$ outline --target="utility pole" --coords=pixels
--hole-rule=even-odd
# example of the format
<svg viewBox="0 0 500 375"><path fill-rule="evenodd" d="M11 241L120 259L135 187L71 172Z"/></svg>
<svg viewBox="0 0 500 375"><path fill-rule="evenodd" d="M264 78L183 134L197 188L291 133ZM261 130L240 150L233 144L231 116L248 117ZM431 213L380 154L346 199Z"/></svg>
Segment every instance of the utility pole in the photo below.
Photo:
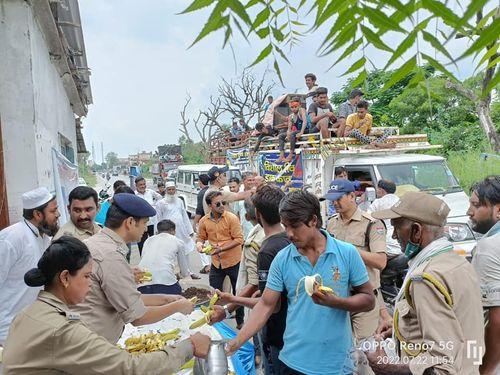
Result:
<svg viewBox="0 0 500 375"><path fill-rule="evenodd" d="M102 161L101 165L104 164L104 152L103 143L101 140L101 151Z"/></svg>

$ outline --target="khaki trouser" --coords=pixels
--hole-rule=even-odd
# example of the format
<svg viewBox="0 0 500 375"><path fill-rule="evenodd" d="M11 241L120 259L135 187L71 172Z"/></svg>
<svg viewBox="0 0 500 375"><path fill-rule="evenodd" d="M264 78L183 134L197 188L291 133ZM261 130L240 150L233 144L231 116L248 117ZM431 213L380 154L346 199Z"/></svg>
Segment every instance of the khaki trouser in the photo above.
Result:
<svg viewBox="0 0 500 375"><path fill-rule="evenodd" d="M379 323L380 305L380 300L377 295L375 303L375 306L372 311L356 313L351 315L351 319L353 334L356 343L357 343L364 339L374 336ZM380 291L377 293L380 294Z"/></svg>

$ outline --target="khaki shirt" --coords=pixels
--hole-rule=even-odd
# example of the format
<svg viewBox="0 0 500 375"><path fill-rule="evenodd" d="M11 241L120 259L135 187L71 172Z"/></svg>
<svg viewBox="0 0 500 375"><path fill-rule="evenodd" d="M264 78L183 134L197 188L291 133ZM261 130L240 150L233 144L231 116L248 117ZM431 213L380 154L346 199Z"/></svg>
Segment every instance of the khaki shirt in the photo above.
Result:
<svg viewBox="0 0 500 375"><path fill-rule="evenodd" d="M424 348L421 343L426 343L426 350L415 356L411 356L405 351L401 350L402 361L409 364L412 374L423 374L427 368L433 368L433 374L479 374L478 366L473 363L478 363L484 353L483 324L483 315L479 282L478 278L471 264L465 259L450 251L435 256L426 261L415 269L411 275L412 282L409 291L413 304L413 308L404 298L397 302L396 306L399 316L396 323L402 339L398 341L397 349L402 346L418 352L417 348ZM443 285L452 298L452 307L445 301L444 295L433 285L420 277L424 272L432 276Z"/></svg>
<svg viewBox="0 0 500 375"><path fill-rule="evenodd" d="M114 345L121 336L125 324L129 323L143 316L147 310L141 298L141 293L137 290L137 286L131 269L125 258L128 249L122 238L110 229L104 228L99 233L85 241L93 258L93 266L91 278L91 289L84 302L71 308L76 312L80 313L83 320L89 328L105 338Z"/></svg>
<svg viewBox="0 0 500 375"><path fill-rule="evenodd" d="M234 266L240 262L243 242L243 235L241 225L237 216L230 212L224 211L220 218L216 220L213 218L212 213L207 214L200 220L199 224L197 242L203 242L207 241L213 246L223 246L230 242L235 241L239 244L231 249L212 256L212 263L215 267L224 269Z"/></svg>
<svg viewBox="0 0 500 375"><path fill-rule="evenodd" d="M77 228L71 220L70 220L61 227L53 238L53 241L58 239L64 235L68 235L76 238L82 241L91 237L96 234L101 230L100 226L94 223L91 230L84 230Z"/></svg>
<svg viewBox="0 0 500 375"><path fill-rule="evenodd" d="M257 263L258 253L263 242L265 238L265 234L263 229L258 223L250 233L243 246L242 261L246 270L247 278L247 284L258 286L259 281L257 269Z"/></svg>
<svg viewBox="0 0 500 375"><path fill-rule="evenodd" d="M363 212L358 208L350 220L344 221L341 219L340 214L334 215L329 222L327 227L327 231L339 240L353 244L359 251L368 251L374 253L386 253L386 230L384 225L380 220L372 218L368 213ZM375 289L380 288L380 270L366 266L370 281ZM369 244L365 244L366 236L366 231L371 220L373 223L370 228L369 239Z"/></svg>
<svg viewBox="0 0 500 375"><path fill-rule="evenodd" d="M13 322L6 343L3 355L3 370L5 375L19 374L26 375L73 374L168 374L176 371L193 356L192 346L189 341L181 342L175 347L166 348L165 350L146 354L132 355L110 343L105 339L87 328L80 320L78 314L71 313L66 305L51 293L41 291L36 301L29 307L18 315Z"/></svg>

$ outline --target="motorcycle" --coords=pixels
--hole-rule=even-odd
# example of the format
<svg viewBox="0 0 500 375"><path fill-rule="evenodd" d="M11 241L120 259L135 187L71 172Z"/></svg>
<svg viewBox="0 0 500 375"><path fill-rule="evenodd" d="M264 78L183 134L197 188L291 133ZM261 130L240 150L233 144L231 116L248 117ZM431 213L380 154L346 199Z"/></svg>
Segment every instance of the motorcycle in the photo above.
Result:
<svg viewBox="0 0 500 375"><path fill-rule="evenodd" d="M101 204L105 201L110 198L110 195L108 191L109 190L111 186L109 185L105 185L105 187L99 191L98 195L99 197L99 203Z"/></svg>
<svg viewBox="0 0 500 375"><path fill-rule="evenodd" d="M408 271L408 258L402 253L388 260L386 268L381 273L381 293L389 313L392 315L394 308L395 300L401 289L406 275Z"/></svg>

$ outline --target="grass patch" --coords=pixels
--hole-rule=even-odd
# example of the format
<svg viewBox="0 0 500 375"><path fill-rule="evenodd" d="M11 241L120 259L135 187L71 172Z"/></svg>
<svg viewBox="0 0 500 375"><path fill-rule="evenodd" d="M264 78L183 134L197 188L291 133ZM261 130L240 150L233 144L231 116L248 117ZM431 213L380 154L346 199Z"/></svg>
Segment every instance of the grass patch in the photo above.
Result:
<svg viewBox="0 0 500 375"><path fill-rule="evenodd" d="M481 152L477 151L472 152L450 152L446 158L448 165L459 182L464 191L468 193L470 188L474 183L479 181L490 175L500 175L500 157L489 157L485 160L480 157ZM492 155L491 151L489 154Z"/></svg>
<svg viewBox="0 0 500 375"><path fill-rule="evenodd" d="M97 178L95 174L91 172L88 168L79 168L79 176L83 178L89 187L95 188L97 184Z"/></svg>

